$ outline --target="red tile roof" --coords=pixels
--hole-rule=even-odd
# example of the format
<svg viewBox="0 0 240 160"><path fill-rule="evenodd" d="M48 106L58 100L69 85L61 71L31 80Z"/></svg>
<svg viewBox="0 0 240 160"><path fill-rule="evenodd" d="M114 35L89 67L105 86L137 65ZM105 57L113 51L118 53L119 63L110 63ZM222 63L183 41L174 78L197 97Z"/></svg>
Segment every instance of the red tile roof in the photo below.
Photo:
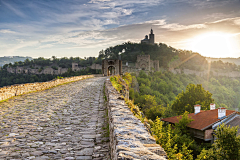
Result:
<svg viewBox="0 0 240 160"><path fill-rule="evenodd" d="M192 118L195 121L192 121L189 125L189 127L195 129L202 130L206 129L206 127L210 126L216 122L220 120L219 118L218 120L218 109L213 109L215 110L205 110L207 111L201 110L200 113L194 114L196 113L190 113L188 116ZM177 123L179 121L178 118L178 117L182 117L180 116L176 116L174 117L164 118L160 120L172 123ZM228 116L237 111L230 110L226 110L226 116Z"/></svg>

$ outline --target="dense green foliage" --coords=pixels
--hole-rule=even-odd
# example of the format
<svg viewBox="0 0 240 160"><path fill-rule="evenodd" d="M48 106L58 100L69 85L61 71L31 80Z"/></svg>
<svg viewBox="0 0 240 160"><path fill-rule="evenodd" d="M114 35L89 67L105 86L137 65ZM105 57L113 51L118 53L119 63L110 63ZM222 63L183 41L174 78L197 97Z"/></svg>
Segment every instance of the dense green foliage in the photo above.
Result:
<svg viewBox="0 0 240 160"><path fill-rule="evenodd" d="M187 116L188 113L184 111L194 112L193 105L197 104L197 103L202 105L202 109L209 109L210 103L212 103L214 97L217 107L221 106L224 107L233 108L238 105L239 101L237 97L239 95L240 89L238 86L239 80L224 77L212 78L208 80L205 78L193 75L177 74L173 74L170 72L161 72L149 73L149 75L145 74L142 70L137 77L139 84L139 92L134 92L132 97L137 105L138 104L148 118L155 120L152 125L154 134L157 135L158 143L162 145L167 153L170 159L196 159L198 154L200 159L229 159L229 156L235 152L238 154L239 153L232 149L227 145L238 148L239 143L239 139L235 139L236 135L235 129L225 128L221 128L217 130L216 137L219 138L216 144L209 149L210 144L202 144L196 143L187 130L187 124L191 121ZM182 118L176 125L175 123L174 130L170 125L166 126L156 117L166 117L183 114ZM204 89L204 88L210 89L208 91ZM232 137L234 138L225 138L227 137ZM203 87L199 84L203 84ZM224 153L226 152L232 152L230 153ZM212 158L205 158L208 157Z"/></svg>
<svg viewBox="0 0 240 160"><path fill-rule="evenodd" d="M74 72L70 69L65 73L61 75L40 74L35 75L31 74L16 74L10 73L3 69L0 69L0 87L7 86L15 84L33 83L36 82L44 82L52 80L59 77L67 77L83 75L90 74L97 74L98 72L98 71L87 68L87 69L76 72Z"/></svg>
<svg viewBox="0 0 240 160"><path fill-rule="evenodd" d="M208 61L202 56L198 53L187 50L176 49L172 47L162 43L152 45L148 44L143 44L127 42L120 45L117 45L113 47L110 47L100 51L97 60L104 59L118 59L120 56L123 63L123 64L126 62L135 63L137 58L137 55L150 55L151 60L159 60L159 64L161 68L169 69L178 68L184 69L185 68L200 71L207 70L210 66L212 71L213 70L220 70L225 72L232 71L240 71L240 67L233 63L223 63L221 60L208 63Z"/></svg>
<svg viewBox="0 0 240 160"><path fill-rule="evenodd" d="M236 160L240 158L240 136L236 137L237 131L237 127L231 128L223 125L219 126L215 132L216 140L214 144L196 142L192 136L188 131L187 127L193 120L188 116L189 112L184 112L182 116L179 116L179 122L173 126L164 124L156 115L151 115L159 112L163 116L167 116L162 113L164 112L169 114L178 114L172 110L170 106L165 107L162 105L158 105L156 101L156 97L152 95L144 95L143 103L141 108L145 112L146 117L144 117L140 109L130 100L126 101L129 107L136 117L138 117L147 127L149 122L150 128L156 140L164 149L167 153L169 159L173 160L177 159L186 160L198 159L201 160L205 159L210 160L217 160L232 159ZM191 96L196 99L203 96L207 96L207 102L212 100L211 98L212 94L205 90L199 85L190 84L187 87L186 91L179 94L178 97L180 99L186 95ZM136 92L135 76L128 75L124 75L124 76L128 85L130 88L130 98L135 99L143 94ZM151 72L149 76L141 72L137 78L141 77L144 85L147 84L151 86L152 80L156 78L152 75L158 75L164 76L161 72L152 73ZM115 76L110 78L112 82L116 89L120 91L122 87L122 81L120 76ZM171 76L186 76L185 78L191 78L186 75L171 75L171 74L167 76L168 80L176 78ZM189 92L196 92L199 94L185 94ZM196 79L198 77L193 76L192 80ZM144 78L149 80L149 82L143 80ZM205 103L200 101L200 104L204 105ZM151 110L152 114L149 115L149 110ZM150 116L154 121L148 119ZM210 109L206 107L205 109Z"/></svg>
<svg viewBox="0 0 240 160"><path fill-rule="evenodd" d="M239 160L240 158L240 136L237 136L237 133L238 127L232 127L232 128L223 124L219 126L215 132L216 141L212 144L212 147L208 150L203 149L201 153L198 157L198 160Z"/></svg>
<svg viewBox="0 0 240 160"><path fill-rule="evenodd" d="M0 70L0 87L5 86L16 84L30 83L39 82L43 82L51 80L57 77L56 75L30 75L24 74L26 75L19 74L15 74L9 73L5 70Z"/></svg>
<svg viewBox="0 0 240 160"><path fill-rule="evenodd" d="M68 57L57 58L53 55L51 59L40 57L32 60L26 59L23 61L15 62L14 64L10 63L3 66L4 70L7 67L15 67L20 66L22 67L42 70L46 67L50 67L54 69L58 69L58 67L67 68L71 68L73 62L78 64L81 67L86 67L90 66L94 63L101 64L103 59L117 59L120 57L123 62L136 63L137 55L146 54L150 55L152 60L159 60L160 67L166 70L174 68L187 68L195 70L204 70L208 68L209 64L205 58L199 54L191 51L186 50L182 50L176 49L163 43L152 45L127 42L122 44L107 48L105 50L101 50L98 57L88 57L83 59L78 57L74 57L66 58ZM5 77L0 77L0 87L5 85L9 85L19 83L35 82L35 80L40 81L44 81L49 80L55 76L43 75L36 75L36 77L31 79L32 75L23 75L21 80L19 76L8 75ZM162 88L161 94L165 95L169 93L171 94L168 96L163 96L154 92L159 96L160 96L164 106L171 103L167 101L172 101L175 97L180 92L175 90L183 90L182 86L181 88L171 91L173 86L164 87L166 82L161 80L161 83L156 85L159 89ZM230 63L224 63L221 61L216 61L211 64L212 70L221 69L225 72L232 71L239 71L240 67L234 64ZM85 71L81 71L81 73L71 73L69 72L62 76L78 75L94 73L100 73L100 71L97 72L93 70L88 69ZM156 101L158 105L162 104L159 98L157 98ZM143 79L143 83L146 83L146 87L149 82ZM235 94L232 99L236 105ZM148 114L154 114L151 110ZM225 91L224 87L220 89ZM15 79L10 81L9 79ZM217 87L216 90L220 90ZM223 95L219 95L220 98ZM151 91L147 88L150 93ZM222 104L226 104L225 102ZM9 76L13 78L8 77Z"/></svg>
<svg viewBox="0 0 240 160"><path fill-rule="evenodd" d="M212 94L208 91L204 90L204 89L201 84L194 85L196 84L190 84L186 87L186 91L184 92L183 90L182 92L178 94L174 102L173 101L172 109L179 115L185 112L186 111L188 111L193 114L194 110L193 106L197 104L200 104L201 106L201 110L209 110L210 108L210 103L213 103Z"/></svg>
<svg viewBox="0 0 240 160"><path fill-rule="evenodd" d="M163 44L155 45L145 45L129 43L127 43L103 50L100 55L105 58L111 58L118 57L120 54L123 61L131 62L135 62L138 54L149 54L153 60L159 60L163 72L150 72L147 74L142 71L138 74L133 74L131 86L129 90L129 94L131 101L127 101L127 103L132 112L144 123L149 122L151 125L151 129L158 142L164 149L167 153L170 159L196 159L198 155L198 159L239 159L238 154L239 139L233 137L237 133L229 128L223 128L225 133L217 131L216 136L219 141L214 145L196 142L187 130L187 125L192 121L188 117L188 112L193 112L194 110L193 105L201 103L202 109L209 109L210 103L214 102L217 107L225 107L231 109L238 107L240 109L240 103L238 97L240 90L239 84L240 80L237 78L233 79L225 77L213 77L211 71L222 72L239 71L240 66L230 63L224 63L220 61L210 63L203 57L196 53L189 51L175 49ZM173 68L188 69L202 71L211 68L209 79L206 75L206 77L201 77L194 75L176 74L166 71ZM178 115L183 114L181 119L174 127L170 125L165 125L158 117L163 118ZM233 152L237 152L236 156L230 156ZM233 138L229 138L225 141L226 136L232 136ZM238 148L236 149L230 148L229 148L229 146ZM141 110L142 111L146 117L142 116ZM139 82L137 86L135 81ZM140 108L136 107L137 104Z"/></svg>
<svg viewBox="0 0 240 160"><path fill-rule="evenodd" d="M26 66L34 68L37 65L42 67L49 66L58 66L64 68L71 68L72 62L80 64L78 66L86 67L91 65L94 63L101 64L103 59L117 59L121 58L122 61L125 62L135 63L138 55L146 54L150 56L152 60L159 60L159 66L166 69L173 68L186 68L194 70L207 70L210 64L212 70L216 70L220 69L226 72L229 71L239 71L240 67L233 63L224 63L221 61L215 61L210 63L202 56L198 53L187 50L176 49L172 47L162 43L157 44L153 45L127 42L120 45L117 45L113 47L106 48L105 50L101 50L98 57L88 57L83 59L79 57L71 57L69 58L65 57L61 58L57 58L53 56L49 59L41 57L31 60L27 59L23 61L15 62L14 64L10 63L5 65L4 68L8 66L11 67L22 66Z"/></svg>
<svg viewBox="0 0 240 160"><path fill-rule="evenodd" d="M46 58L40 57L36 59L31 59L33 60L26 59L22 62L23 61L15 62L14 64L10 63L9 64L5 64L2 69L0 67L0 87L5 86L16 84L30 83L37 82L42 82L49 81L58 77L58 76L65 77L76 76L90 74L98 74L102 72L99 70L90 69L88 66L92 65L94 63L101 63L101 59L98 59L94 57L90 57L83 59L82 59L78 57L73 58L73 57L68 58L64 57L65 58L59 58L59 59L54 56L53 57L48 59ZM64 68L68 68L67 72L61 75L53 75L47 74L49 75L39 74L18 74L8 73L6 69L8 67L17 67L17 66L34 69L39 69L39 71L41 71L46 67L50 67L56 70L60 67ZM87 68L80 71L74 72L72 70L72 63L78 63L80 67L81 66L83 67L87 67Z"/></svg>
<svg viewBox="0 0 240 160"><path fill-rule="evenodd" d="M102 64L101 63L101 59L98 59L94 57L90 57L86 58L86 57L83 59L79 57L71 57L69 58L65 57L61 58L57 58L54 56L51 57L53 58L46 58L40 57L36 59L32 59L32 60L27 59L24 61L15 62L13 65L12 63L6 64L2 67L4 68L9 67L24 66L32 68L49 66L55 67L58 66L64 68L70 68L72 67L72 63L78 63L79 66L86 67L91 65L94 63Z"/></svg>
<svg viewBox="0 0 240 160"><path fill-rule="evenodd" d="M240 79L234 79L223 77L213 77L208 80L207 77L200 77L195 75L175 74L168 72L150 72L148 76L145 72L141 71L136 78L139 84L139 92L130 89L130 96L134 101L143 111L150 119L154 119L158 116L159 117L167 117L175 115L184 114L185 109L192 113L193 111L193 105L198 103L202 105L202 109L209 109L209 104L213 102L213 99L217 107L225 107L230 109L234 109L238 106L240 108L238 96L240 92L240 87L239 85ZM186 106L186 108L182 108L182 106ZM203 89L207 89L206 91ZM196 85L201 84L203 85Z"/></svg>
<svg viewBox="0 0 240 160"><path fill-rule="evenodd" d="M188 117L189 112L185 112L179 120L179 122L175 124L174 129L170 124L168 125L164 125L164 124L158 117L154 122L150 121L152 127L152 131L157 141L164 149L167 152L169 159L179 159L190 160L194 159L198 155L199 155L203 147L208 148L208 145L202 144L198 145L195 141L187 131L187 127L192 120L192 119Z"/></svg>
<svg viewBox="0 0 240 160"><path fill-rule="evenodd" d="M123 62L130 62L135 63L137 59L137 55L141 55L145 54L150 55L151 59L154 60L159 60L160 67L168 68L168 63L173 60L178 59L179 52L183 52L186 57L190 57L193 54L197 54L197 57L202 57L198 54L190 51L181 51L162 43L153 45L127 42L120 45L117 45L113 47L110 47L106 49L99 52L99 57L97 58L112 59L118 59L120 55Z"/></svg>

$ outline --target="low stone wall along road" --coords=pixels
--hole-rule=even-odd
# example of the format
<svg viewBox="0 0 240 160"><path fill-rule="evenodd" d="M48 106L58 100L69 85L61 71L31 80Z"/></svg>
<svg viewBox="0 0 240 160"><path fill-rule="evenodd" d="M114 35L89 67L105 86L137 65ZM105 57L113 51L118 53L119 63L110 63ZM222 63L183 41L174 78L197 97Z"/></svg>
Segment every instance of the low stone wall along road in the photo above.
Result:
<svg viewBox="0 0 240 160"><path fill-rule="evenodd" d="M104 101L103 85L106 78L104 77L99 77L97 78L91 78L63 85L43 91L28 94L12 98L9 101L0 103L0 159L50 159L105 159L109 159L109 147L108 120L105 102Z"/></svg>

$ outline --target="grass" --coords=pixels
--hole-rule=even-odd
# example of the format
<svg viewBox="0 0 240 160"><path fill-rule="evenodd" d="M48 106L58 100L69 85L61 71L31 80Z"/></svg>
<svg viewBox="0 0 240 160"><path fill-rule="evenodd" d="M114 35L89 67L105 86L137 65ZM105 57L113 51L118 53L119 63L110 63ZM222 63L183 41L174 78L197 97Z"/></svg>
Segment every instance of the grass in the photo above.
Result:
<svg viewBox="0 0 240 160"><path fill-rule="evenodd" d="M110 137L109 122L108 111L107 106L106 108L106 112L104 116L105 120L106 119L105 123L106 122L104 127L102 129L106 131L104 134L104 137ZM105 91L105 84L104 82L103 91L104 105L106 106L107 98Z"/></svg>
<svg viewBox="0 0 240 160"><path fill-rule="evenodd" d="M10 99L13 97L6 99L5 100L1 100L0 103L6 102Z"/></svg>
<svg viewBox="0 0 240 160"><path fill-rule="evenodd" d="M103 97L105 101L106 104L107 101L107 97L105 91L105 83L104 81L103 92L104 96Z"/></svg>

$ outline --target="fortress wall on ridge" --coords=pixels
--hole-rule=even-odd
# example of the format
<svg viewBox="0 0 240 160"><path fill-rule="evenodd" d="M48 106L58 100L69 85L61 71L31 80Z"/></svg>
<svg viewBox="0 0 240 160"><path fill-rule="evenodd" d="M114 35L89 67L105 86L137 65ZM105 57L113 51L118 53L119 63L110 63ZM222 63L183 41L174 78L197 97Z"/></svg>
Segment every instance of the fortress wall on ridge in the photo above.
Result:
<svg viewBox="0 0 240 160"><path fill-rule="evenodd" d="M107 99L108 114L109 120L110 140L111 152L110 150L112 160L125 159L132 160L139 159L164 160L168 159L166 153L162 147L156 143L155 139L153 138L144 125L138 118L136 118L126 104L124 100L114 87L112 85L108 78L105 82L105 92Z"/></svg>
<svg viewBox="0 0 240 160"><path fill-rule="evenodd" d="M60 79L55 79L51 81L45 82L40 82L23 84L19 84L15 85L7 86L0 88L0 101L8 99L14 96L16 96L27 93L31 92L44 90L49 88L54 87L58 85L66 83L80 80L88 78L92 78L96 76L94 75L85 75L81 76L77 76Z"/></svg>

